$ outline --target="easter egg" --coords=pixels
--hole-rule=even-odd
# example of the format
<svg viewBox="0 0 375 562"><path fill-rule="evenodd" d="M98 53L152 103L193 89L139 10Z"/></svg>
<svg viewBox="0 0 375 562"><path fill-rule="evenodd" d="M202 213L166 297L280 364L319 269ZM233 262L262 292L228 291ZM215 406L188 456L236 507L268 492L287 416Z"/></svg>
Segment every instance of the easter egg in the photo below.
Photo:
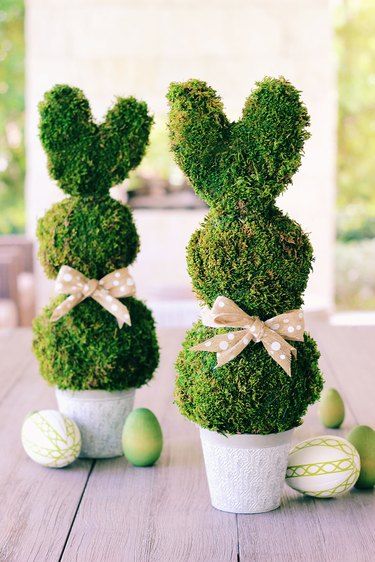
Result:
<svg viewBox="0 0 375 562"><path fill-rule="evenodd" d="M343 438L329 435L325 435L307 439L296 445L289 454L286 478L287 484L292 488L306 495L322 498L328 498L340 495L348 491L357 481L360 471L360 457L353 445Z"/></svg>
<svg viewBox="0 0 375 562"><path fill-rule="evenodd" d="M334 387L323 391L318 410L319 416L322 423L325 427L330 428L339 428L344 420L345 414L345 408L344 403L338 391Z"/></svg>
<svg viewBox="0 0 375 562"><path fill-rule="evenodd" d="M352 429L352 431L348 434L347 439L358 451L360 458L361 466L360 475L355 485L356 488L361 489L368 489L374 487L375 483L375 432L371 427L360 425Z"/></svg>
<svg viewBox="0 0 375 562"><path fill-rule="evenodd" d="M21 437L23 446L28 456L37 463L47 467L55 467L59 468L64 467L72 463L79 456L81 445L81 437L80 432L75 422L56 410L43 410L33 413L28 416L23 423Z"/></svg>
<svg viewBox="0 0 375 562"><path fill-rule="evenodd" d="M145 467L153 465L159 459L163 445L163 437L160 425L156 417L153 412L146 408L138 408L131 412L125 422L122 435L122 440L124 455L133 465Z"/></svg>

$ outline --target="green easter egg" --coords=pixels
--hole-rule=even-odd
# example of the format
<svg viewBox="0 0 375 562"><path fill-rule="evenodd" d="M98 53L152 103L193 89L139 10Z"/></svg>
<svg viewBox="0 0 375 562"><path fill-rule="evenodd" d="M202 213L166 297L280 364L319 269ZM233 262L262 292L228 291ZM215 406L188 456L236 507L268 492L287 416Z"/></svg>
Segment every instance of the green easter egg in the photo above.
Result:
<svg viewBox="0 0 375 562"><path fill-rule="evenodd" d="M146 408L138 408L131 412L125 422L122 435L122 444L125 457L134 465L143 467L152 465L159 459L163 445L163 437L161 427L156 417L153 412Z"/></svg>
<svg viewBox="0 0 375 562"><path fill-rule="evenodd" d="M360 456L361 466L360 475L355 485L356 488L363 489L368 489L374 487L375 483L375 431L370 427L363 425L358 425L348 434L347 438L357 450Z"/></svg>
<svg viewBox="0 0 375 562"><path fill-rule="evenodd" d="M338 391L333 388L323 391L318 410L320 419L323 425L328 428L335 429L340 427L345 417L345 408L344 403Z"/></svg>

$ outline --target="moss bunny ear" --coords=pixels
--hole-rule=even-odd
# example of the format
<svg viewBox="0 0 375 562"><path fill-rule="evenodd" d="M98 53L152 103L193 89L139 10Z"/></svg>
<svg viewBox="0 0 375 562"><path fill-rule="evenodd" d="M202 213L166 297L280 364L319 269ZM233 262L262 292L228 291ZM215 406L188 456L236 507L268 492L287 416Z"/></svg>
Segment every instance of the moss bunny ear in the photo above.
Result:
<svg viewBox="0 0 375 562"><path fill-rule="evenodd" d="M103 123L100 126L101 148L101 158L102 166L110 178L110 185L115 185L123 181L127 176L130 170L136 167L140 162L145 152L153 119L148 113L147 103L138 101L133 97L127 98L118 98L116 103L108 112Z"/></svg>
<svg viewBox="0 0 375 562"><path fill-rule="evenodd" d="M243 160L247 167L251 184L251 192L254 196L254 189L258 192L259 198L265 202L272 202L287 186L300 165L304 142L310 136L306 129L309 124L309 116L306 108L300 98L300 92L283 78L276 79L267 77L259 83L246 101L243 111L242 119L235 125L237 142Z"/></svg>
<svg viewBox="0 0 375 562"><path fill-rule="evenodd" d="M57 85L47 93L39 106L40 114L40 137L47 154L50 174L67 194L85 196L103 194L107 194L110 187L124 180L131 169L138 165L144 154L148 140L152 119L147 110L147 105L131 97L126 99L119 98L116 104L109 110L103 123L98 126L93 120L89 104L83 93L80 89L64 85Z"/></svg>
<svg viewBox="0 0 375 562"><path fill-rule="evenodd" d="M223 112L223 105L216 92L203 81L193 79L183 83L171 83L167 97L170 106L169 125L171 147L177 163L192 182L195 190L200 197L210 204L220 198L218 176L219 163L228 132L229 123Z"/></svg>
<svg viewBox="0 0 375 562"><path fill-rule="evenodd" d="M73 195L82 194L90 194L100 189L100 182L96 176L96 155L98 151L98 127L93 121L89 103L81 90L67 85L57 85L45 94L43 101L39 104L40 120L40 136L42 144L47 154L50 175L54 178L65 192Z"/></svg>

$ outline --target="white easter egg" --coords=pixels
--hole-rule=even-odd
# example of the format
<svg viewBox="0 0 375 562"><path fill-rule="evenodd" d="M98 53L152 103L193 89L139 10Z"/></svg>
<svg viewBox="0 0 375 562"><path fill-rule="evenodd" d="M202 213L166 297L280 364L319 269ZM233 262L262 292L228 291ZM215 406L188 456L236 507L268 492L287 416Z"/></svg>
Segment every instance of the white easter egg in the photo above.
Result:
<svg viewBox="0 0 375 562"><path fill-rule="evenodd" d="M360 470L360 458L358 452L350 442L343 438L330 435L324 435L318 437L307 439L296 445L289 454L286 478L287 484L292 488L306 495L323 498L329 498L343 494L353 487L359 476Z"/></svg>
<svg viewBox="0 0 375 562"><path fill-rule="evenodd" d="M44 466L61 468L70 464L78 457L81 447L81 437L79 429L75 422L58 411L54 410L42 410L33 413L26 418L23 424L21 436L23 446L28 456L36 462Z"/></svg>

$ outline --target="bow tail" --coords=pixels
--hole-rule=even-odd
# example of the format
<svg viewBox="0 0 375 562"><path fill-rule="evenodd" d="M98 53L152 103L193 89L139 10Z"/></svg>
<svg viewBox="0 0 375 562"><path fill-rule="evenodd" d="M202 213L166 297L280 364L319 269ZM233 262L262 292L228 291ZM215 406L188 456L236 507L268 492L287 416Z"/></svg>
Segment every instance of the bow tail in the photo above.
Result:
<svg viewBox="0 0 375 562"><path fill-rule="evenodd" d="M55 308L50 319L53 323L57 321L74 308L74 307L85 299L85 296L81 293L76 293L69 296L61 303Z"/></svg>
<svg viewBox="0 0 375 562"><path fill-rule="evenodd" d="M108 292L105 293L100 290L96 290L91 296L96 301L105 309L115 317L117 321L118 325L121 330L124 324L131 326L130 314L128 309L121 301L114 297L108 294Z"/></svg>
<svg viewBox="0 0 375 562"><path fill-rule="evenodd" d="M291 377L291 359L292 355L296 358L297 354L297 350L286 341L284 340L282 336L271 330L267 330L267 332L263 338L262 342L265 348L269 354L283 369Z"/></svg>

